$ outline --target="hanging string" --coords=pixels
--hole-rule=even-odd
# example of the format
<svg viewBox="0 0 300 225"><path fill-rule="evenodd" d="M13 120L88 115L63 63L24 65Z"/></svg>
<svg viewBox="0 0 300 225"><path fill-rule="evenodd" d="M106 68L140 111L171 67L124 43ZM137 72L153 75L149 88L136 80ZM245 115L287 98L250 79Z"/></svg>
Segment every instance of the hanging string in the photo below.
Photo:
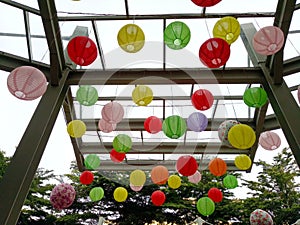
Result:
<svg viewBox="0 0 300 225"><path fill-rule="evenodd" d="M300 53L295 46L292 41L288 38L287 39L290 43L297 53L299 56L300 54Z"/></svg>
<svg viewBox="0 0 300 225"><path fill-rule="evenodd" d="M234 105L232 98L231 101L230 99L231 103L234 113L234 117L236 118L237 121L237 115ZM229 95L231 96L228 85L226 85L227 89ZM225 103L225 105L226 105L226 104Z"/></svg>
<svg viewBox="0 0 300 225"><path fill-rule="evenodd" d="M209 29L206 18L204 19L206 27L209 37L210 38L211 38L211 34L209 30Z"/></svg>

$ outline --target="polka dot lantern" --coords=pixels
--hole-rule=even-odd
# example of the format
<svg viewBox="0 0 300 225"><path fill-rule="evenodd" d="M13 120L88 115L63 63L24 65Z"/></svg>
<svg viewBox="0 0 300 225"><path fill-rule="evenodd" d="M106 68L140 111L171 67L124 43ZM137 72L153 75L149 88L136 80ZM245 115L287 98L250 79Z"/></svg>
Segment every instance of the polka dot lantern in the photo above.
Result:
<svg viewBox="0 0 300 225"><path fill-rule="evenodd" d="M192 2L198 6L203 7L210 7L215 5L219 3L220 2L222 1L220 0L192 0Z"/></svg>
<svg viewBox="0 0 300 225"><path fill-rule="evenodd" d="M96 44L89 37L83 36L78 36L73 38L69 41L69 42L67 46L67 52L70 59L76 64L82 66L87 66L93 63L96 59L98 54Z"/></svg>
<svg viewBox="0 0 300 225"><path fill-rule="evenodd" d="M240 25L237 19L231 16L227 16L222 18L217 21L213 28L213 34L214 38L220 38L226 41L229 45L236 41L238 38L240 34Z"/></svg>
<svg viewBox="0 0 300 225"><path fill-rule="evenodd" d="M43 95L46 91L47 87L47 80L45 76L41 71L36 68L29 66L20 66L22 67L18 67L12 71L9 75L7 79L7 85L8 89L11 94L19 99L24 100L33 100L38 98Z"/></svg>
<svg viewBox="0 0 300 225"><path fill-rule="evenodd" d="M204 216L208 216L212 214L215 210L215 204L212 199L211 199L208 197L204 197L200 198L197 202L197 205L196 205L198 212Z"/></svg>
<svg viewBox="0 0 300 225"><path fill-rule="evenodd" d="M89 193L89 195L90 199L94 202L96 201L100 201L104 196L104 191L102 187L95 187L91 189Z"/></svg>
<svg viewBox="0 0 300 225"><path fill-rule="evenodd" d="M113 148L110 152L110 157L113 162L119 163L123 161L125 159L126 155L126 154L122 152L118 152L114 149Z"/></svg>
<svg viewBox="0 0 300 225"><path fill-rule="evenodd" d="M124 114L124 109L122 105L117 102L111 102L109 103L108 103L103 107L101 112L102 116L102 119L106 120L107 122L112 124L116 124L122 121Z"/></svg>
<svg viewBox="0 0 300 225"><path fill-rule="evenodd" d="M283 31L279 28L275 26L268 26L261 28L258 32L257 31L253 37L252 42L254 50L259 54L264 55L272 55L278 52L283 47L284 43L284 35Z"/></svg>
<svg viewBox="0 0 300 225"><path fill-rule="evenodd" d="M189 182L196 184L197 184L201 181L202 177L201 173L197 170L193 175L188 176L188 177Z"/></svg>
<svg viewBox="0 0 300 225"><path fill-rule="evenodd" d="M148 133L155 134L161 131L162 129L162 123L161 119L157 118L159 117L153 116L151 116L147 118L144 122L144 128Z"/></svg>
<svg viewBox="0 0 300 225"><path fill-rule="evenodd" d="M166 199L166 197L164 193L165 192L159 191L161 190L158 190L154 191L151 195L151 200L153 204L153 205L158 206L159 206L163 205Z"/></svg>
<svg viewBox="0 0 300 225"><path fill-rule="evenodd" d="M169 175L169 173L168 169L164 166L158 165L160 166L156 166L151 170L151 174L150 172L152 182L155 184L161 185L166 183L168 179Z"/></svg>
<svg viewBox="0 0 300 225"><path fill-rule="evenodd" d="M86 185L88 185L92 183L94 179L94 176L92 172L90 171L83 171L80 176L80 183Z"/></svg>
<svg viewBox="0 0 300 225"><path fill-rule="evenodd" d="M220 176L224 175L227 171L227 165L225 161L223 159L219 158L216 158L212 159L209 163L208 168L209 166L209 171L215 176Z"/></svg>
<svg viewBox="0 0 300 225"><path fill-rule="evenodd" d="M177 139L184 135L185 131L186 133L187 128L185 120L181 117L177 115L173 115L175 116L170 116L168 117L163 121L162 128L163 131L166 136L172 139Z"/></svg>
<svg viewBox="0 0 300 225"><path fill-rule="evenodd" d="M145 85L138 85L137 88L136 86L132 92L132 98L133 102L139 106L146 106L152 102L153 98L153 92L151 88Z"/></svg>
<svg viewBox="0 0 300 225"><path fill-rule="evenodd" d="M113 195L114 199L118 202L122 202L126 201L127 197L128 197L128 193L126 189L123 187L118 187L114 190Z"/></svg>
<svg viewBox="0 0 300 225"><path fill-rule="evenodd" d="M74 120L70 121L67 125L67 131L70 136L74 138L79 138L83 136L85 134L86 130L86 126L84 122L80 120Z"/></svg>
<svg viewBox="0 0 300 225"><path fill-rule="evenodd" d="M202 63L209 68L218 68L225 65L228 60L230 56L230 47L228 43L224 40L220 38L211 38L207 40L200 46L199 53L199 58Z"/></svg>
<svg viewBox="0 0 300 225"><path fill-rule="evenodd" d="M168 186L173 189L176 189L180 187L181 185L181 178L177 175L171 175L168 179Z"/></svg>
<svg viewBox="0 0 300 225"><path fill-rule="evenodd" d="M275 150L280 147L281 143L281 139L280 139L279 135L274 132L270 131L266 131L266 132L261 133L259 139L259 143L263 149L264 148L266 150Z"/></svg>
<svg viewBox="0 0 300 225"><path fill-rule="evenodd" d="M194 175L198 168L198 164L196 160L193 156L187 155L183 156L181 156L177 159L176 164L176 169L178 172L180 174L184 176L189 176Z"/></svg>
<svg viewBox="0 0 300 225"><path fill-rule="evenodd" d="M52 205L55 209L60 210L67 208L73 204L76 194L76 192L72 185L66 183L62 183L57 185L52 189L50 196L50 201Z"/></svg>
<svg viewBox="0 0 300 225"><path fill-rule="evenodd" d="M183 48L186 47L189 42L191 37L191 33L189 27L184 23L180 21L174 21L167 26L164 31L164 41L166 45L170 48L174 50L178 50Z"/></svg>
<svg viewBox="0 0 300 225"><path fill-rule="evenodd" d="M260 209L255 209L250 215L250 225L273 225L273 221L271 215L269 214L265 211Z"/></svg>
<svg viewBox="0 0 300 225"><path fill-rule="evenodd" d="M248 155L244 154L239 154L241 155L236 156L234 162L235 166L239 169L242 170L246 170L250 168L252 164L252 161Z"/></svg>
<svg viewBox="0 0 300 225"><path fill-rule="evenodd" d="M89 85L82 85L84 86L80 86L76 93L76 99L81 105L86 106L91 106L95 104L98 100L98 93L97 89Z"/></svg>
<svg viewBox="0 0 300 225"><path fill-rule="evenodd" d="M209 109L213 105L214 99L213 95L212 94L209 90L205 89L198 89L198 90L194 92L191 98L192 105L197 109L203 111Z"/></svg>
<svg viewBox="0 0 300 225"><path fill-rule="evenodd" d="M218 128L218 136L222 143L223 144L227 146L232 147L228 139L228 133L231 128L235 125L239 124L239 122L235 120L226 120L222 122Z"/></svg>
<svg viewBox="0 0 300 225"><path fill-rule="evenodd" d="M249 88L244 92L243 97L244 103L250 107L253 107L258 108L266 104L268 100L268 97L266 92L263 88L257 87L251 87L253 88Z"/></svg>
<svg viewBox="0 0 300 225"><path fill-rule="evenodd" d="M143 31L138 25L134 24L127 24L120 29L117 36L118 43L119 45L125 52L130 53L135 53L139 51L143 48L145 41L145 36Z"/></svg>
<svg viewBox="0 0 300 225"><path fill-rule="evenodd" d="M236 148L239 149L248 149L252 147L255 142L256 138L256 136L254 130L249 126L245 124L237 124L230 129L228 133L228 139L231 145Z"/></svg>
<svg viewBox="0 0 300 225"><path fill-rule="evenodd" d="M98 122L98 126L99 130L105 133L109 133L115 130L117 126L115 123L110 123L103 119L100 119Z"/></svg>
<svg viewBox="0 0 300 225"><path fill-rule="evenodd" d="M130 175L130 184L134 185L135 186L142 186L144 185L146 181L146 177L145 173L141 170L137 169L137 170L132 171Z"/></svg>
<svg viewBox="0 0 300 225"><path fill-rule="evenodd" d="M89 154L84 160L85 167L88 169L92 170L96 170L100 165L100 158L95 154Z"/></svg>
<svg viewBox="0 0 300 225"><path fill-rule="evenodd" d="M187 125L189 129L193 131L198 132L204 131L207 127L208 125L208 119L203 113L197 112L191 113L187 120Z"/></svg>
<svg viewBox="0 0 300 225"><path fill-rule="evenodd" d="M208 192L208 197L214 201L216 203L218 203L222 201L223 197L223 195L220 189L213 187L214 188L210 188Z"/></svg>
<svg viewBox="0 0 300 225"><path fill-rule="evenodd" d="M117 152L126 153L131 149L132 145L132 141L130 137L128 135L124 134L118 134L113 140L113 147Z"/></svg>
<svg viewBox="0 0 300 225"><path fill-rule="evenodd" d="M238 182L237 178L233 175L229 175L231 174L227 175L223 178L223 183L224 187L228 188L229 189L233 189L237 187L238 186Z"/></svg>

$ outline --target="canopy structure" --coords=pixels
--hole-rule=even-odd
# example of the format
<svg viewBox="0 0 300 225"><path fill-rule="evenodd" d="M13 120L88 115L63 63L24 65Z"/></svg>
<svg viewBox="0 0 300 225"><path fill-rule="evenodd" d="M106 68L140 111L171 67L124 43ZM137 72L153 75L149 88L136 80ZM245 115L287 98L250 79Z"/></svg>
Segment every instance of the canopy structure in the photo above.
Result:
<svg viewBox="0 0 300 225"><path fill-rule="evenodd" d="M300 31L299 22L299 1L294 0L288 1L283 0L271 1L265 4L255 4L252 0L242 6L235 0L222 1L215 6L204 8L197 6L190 1L184 0L174 2L170 0L159 1L131 0L121 0L107 1L104 5L81 1L65 1L41 0L26 2L18 1L0 0L2 15L13 18L9 28L0 26L0 39L5 43L15 40L18 45L6 44L0 47L0 70L10 72L17 67L26 65L38 68L46 75L48 82L48 89L41 99L17 149L10 165L0 184L0 224L7 225L15 224L59 112L63 108L66 124L75 119L81 120L86 124L87 130L81 138L70 138L79 170L85 171L84 158L89 154L97 154L101 160L100 170L126 171L138 168L149 171L155 164L164 165L170 170L175 170L176 159L182 155L193 155L199 163L199 170L205 170L210 160L216 157L224 159L227 163L229 170L239 170L234 164L235 157L240 154L247 154L253 161L258 145L258 138L262 132L281 128L300 166L300 131L299 106L296 99L296 92L300 83L299 74L300 70L299 41ZM208 118L208 125L204 132L195 132L188 129L180 139L169 139L162 131L157 134L150 134L144 130L144 122L147 117L154 115L163 120L172 115L179 115L186 120L190 114L197 111L191 103L191 95L200 88L210 90L215 98L210 109L201 112ZM230 45L230 57L226 64L219 68L211 69L202 64L198 57L200 45L213 36L213 26L221 17L231 16L239 20L241 32L237 41ZM256 138L254 145L247 149L239 149L223 145L218 137L218 127L226 120L236 120L253 128ZM252 40L257 31L266 26L276 26L282 30L285 38L283 48L273 55L263 56L254 51ZM85 36L93 40L96 45L98 54L95 62L87 66L80 66L71 61L66 50L70 40L77 36ZM145 36L145 45L138 53L125 53L118 44L117 35L120 28L127 24L135 24L143 29ZM191 39L189 44L181 50L170 49L164 42L164 30L172 21L182 21L191 29ZM104 105L115 100L124 107L124 117L113 132L107 133L100 131L98 125ZM126 134L131 137L133 144L124 161L118 164L111 161L110 154L113 138L119 134ZM243 92L250 87L263 87L268 94L268 103L258 108L248 107L243 100ZM132 100L131 94L136 85L147 85L153 90L154 98L148 106L137 106ZM96 88L99 94L98 101L92 106L82 106L76 97L77 89L83 85L90 85ZM12 11L12 15L4 14Z"/></svg>

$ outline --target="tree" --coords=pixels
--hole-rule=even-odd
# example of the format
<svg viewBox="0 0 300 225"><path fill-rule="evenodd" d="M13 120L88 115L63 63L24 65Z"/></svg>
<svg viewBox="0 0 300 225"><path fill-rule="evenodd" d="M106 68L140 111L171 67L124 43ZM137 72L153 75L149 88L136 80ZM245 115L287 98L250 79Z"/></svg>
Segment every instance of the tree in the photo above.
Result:
<svg viewBox="0 0 300 225"><path fill-rule="evenodd" d="M272 215L275 224L291 224L300 218L300 185L295 178L300 177L300 171L291 152L286 148L275 157L274 157L272 165L260 160L254 164L262 167L262 170L257 177L258 181L251 181L243 180L245 185L251 190L250 193L251 197L244 200L240 211L241 215L239 219L245 223L249 221L249 216L251 212L258 208L262 209L268 212Z"/></svg>
<svg viewBox="0 0 300 225"><path fill-rule="evenodd" d="M5 156L5 152L1 151L0 152L0 182L2 178L8 165L10 161L10 158Z"/></svg>

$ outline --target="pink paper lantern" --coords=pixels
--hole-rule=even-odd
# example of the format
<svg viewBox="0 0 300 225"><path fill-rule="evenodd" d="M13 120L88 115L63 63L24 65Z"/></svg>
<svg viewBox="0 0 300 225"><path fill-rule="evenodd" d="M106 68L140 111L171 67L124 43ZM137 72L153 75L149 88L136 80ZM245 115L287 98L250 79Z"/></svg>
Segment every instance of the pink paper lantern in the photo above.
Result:
<svg viewBox="0 0 300 225"><path fill-rule="evenodd" d="M143 186L138 186L131 184L130 183L130 187L133 191L137 192L142 190Z"/></svg>
<svg viewBox="0 0 300 225"><path fill-rule="evenodd" d="M102 109L102 113L101 111L102 117L102 119L106 120L108 123L115 124L119 123L123 118L124 114L124 110L122 105L116 102L109 102L111 103L107 103Z"/></svg>
<svg viewBox="0 0 300 225"><path fill-rule="evenodd" d="M11 94L20 99L25 100L33 100L38 98L44 94L47 88L47 80L45 76L41 71L36 68L29 66L22 66L13 70L9 75L7 79L7 83L8 89L9 90Z"/></svg>
<svg viewBox="0 0 300 225"><path fill-rule="evenodd" d="M189 176L194 175L198 168L198 164L196 160L193 156L187 155L184 156L180 156L176 162L176 168L179 174L183 175L184 176Z"/></svg>
<svg viewBox="0 0 300 225"><path fill-rule="evenodd" d="M281 140L278 134L275 133L270 131L262 132L259 138L259 143L264 149L269 150L274 150L278 148L281 144Z"/></svg>
<svg viewBox="0 0 300 225"><path fill-rule="evenodd" d="M54 208L58 210L61 210L69 207L73 202L75 198L76 194L76 192L72 185L66 183L62 183L57 185L52 189L52 191L50 195L50 201Z"/></svg>
<svg viewBox="0 0 300 225"><path fill-rule="evenodd" d="M300 105L300 84L298 87L298 92L297 90L298 94L298 101Z"/></svg>
<svg viewBox="0 0 300 225"><path fill-rule="evenodd" d="M98 123L98 126L99 130L100 130L105 133L109 133L115 130L116 128L116 124L114 124L110 123L103 119L100 119Z"/></svg>
<svg viewBox="0 0 300 225"><path fill-rule="evenodd" d="M279 28L275 26L268 26L261 29L257 32L255 34L252 41L253 47L256 52L262 55L270 55L274 54L280 50L283 46L284 42L284 35L283 31Z"/></svg>
<svg viewBox="0 0 300 225"><path fill-rule="evenodd" d="M190 182L196 184L198 184L201 180L202 176L200 172L198 170L192 175L188 176L189 183Z"/></svg>
<svg viewBox="0 0 300 225"><path fill-rule="evenodd" d="M144 122L144 128L148 133L155 134L161 131L162 129L162 122L158 117L154 116L151 116L147 118Z"/></svg>

